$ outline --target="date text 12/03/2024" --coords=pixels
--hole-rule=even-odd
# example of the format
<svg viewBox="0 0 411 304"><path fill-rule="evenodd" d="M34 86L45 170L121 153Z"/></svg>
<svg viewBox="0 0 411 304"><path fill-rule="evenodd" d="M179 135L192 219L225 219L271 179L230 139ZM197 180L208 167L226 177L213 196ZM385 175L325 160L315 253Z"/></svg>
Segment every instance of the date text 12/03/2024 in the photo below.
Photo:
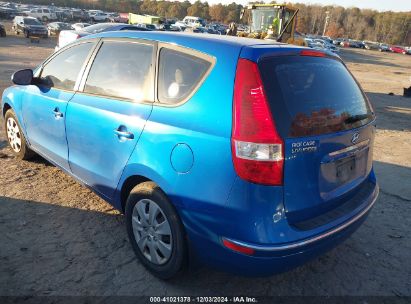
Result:
<svg viewBox="0 0 411 304"><path fill-rule="evenodd" d="M175 296L177 297L150 297L150 303L258 303L257 298L253 297L241 296L225 297L207 296L203 297L199 296L194 297L186 296L179 296L181 297Z"/></svg>

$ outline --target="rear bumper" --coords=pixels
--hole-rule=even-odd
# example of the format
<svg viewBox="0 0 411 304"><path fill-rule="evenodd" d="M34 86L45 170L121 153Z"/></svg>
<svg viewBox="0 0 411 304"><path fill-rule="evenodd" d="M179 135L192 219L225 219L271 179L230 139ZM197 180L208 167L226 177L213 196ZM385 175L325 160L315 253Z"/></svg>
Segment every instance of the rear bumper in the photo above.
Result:
<svg viewBox="0 0 411 304"><path fill-rule="evenodd" d="M223 247L221 244L204 240L204 244L203 251L199 254L197 251L195 256L200 258L200 263L205 264L219 270L239 275L250 277L263 277L281 273L291 270L308 262L322 255L336 247L349 237L358 229L367 217L365 216L358 221L347 227L345 229L322 240L300 248L299 250L289 251L279 251L271 252L269 257L257 256L249 256L235 252Z"/></svg>
<svg viewBox="0 0 411 304"><path fill-rule="evenodd" d="M224 219L202 214L197 217L191 212L182 212L182 218L187 230L192 257L203 264L207 264L221 270L247 276L267 276L286 271L303 264L311 259L323 254L336 246L347 238L362 225L377 199L379 191L378 185L375 183L375 189L372 193L361 205L361 209L356 209L355 213L324 226L308 231L296 231L294 227L288 225L286 219L274 225L269 225L269 229L262 224L267 222L255 218L251 221L247 222L250 213L243 213L243 222L235 215L235 211L227 206L228 210ZM227 248L223 244L224 239L241 246L251 249L255 252L251 255L243 254ZM255 228L255 233L244 233L243 228L244 224L250 231ZM224 220L229 227L228 229L221 228ZM232 218L226 216L231 212L233 214ZM251 227L249 223L254 223L255 227ZM251 239L253 234L255 238L255 242ZM296 239L297 235L304 237ZM271 238L270 242L264 241ZM270 232L272 236L267 236ZM256 204L261 202L252 202Z"/></svg>
<svg viewBox="0 0 411 304"><path fill-rule="evenodd" d="M371 199L370 203L362 211L346 222L330 230L323 233L307 239L292 243L288 244L280 245L256 245L226 238L222 239L226 239L235 244L258 251L264 251L268 252L273 251L284 251L297 249L305 247L322 240L333 236L333 235L337 234L361 219L368 213L375 203L378 197L379 191L378 185L376 185L375 194Z"/></svg>

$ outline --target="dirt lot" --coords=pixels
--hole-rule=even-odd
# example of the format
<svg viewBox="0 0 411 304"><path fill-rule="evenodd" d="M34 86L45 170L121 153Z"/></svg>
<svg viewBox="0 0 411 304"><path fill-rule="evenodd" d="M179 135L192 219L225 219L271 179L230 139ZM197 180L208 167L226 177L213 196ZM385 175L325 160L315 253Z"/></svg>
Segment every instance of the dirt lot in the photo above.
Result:
<svg viewBox="0 0 411 304"><path fill-rule="evenodd" d="M388 295L411 295L411 218L410 214L411 190L411 99L401 97L403 87L411 85L411 56L360 50L345 50L341 54L373 103L378 116L378 129L374 154L376 171L381 187L381 196L365 224L347 241L327 254L291 272L266 278L253 279L234 276L205 268L195 270L180 279L169 282L160 281L148 273L136 259L126 236L123 217L108 204L40 157L30 162L16 161L7 146L3 125L0 133L0 295L239 295ZM30 44L25 38L11 36L0 39L0 94L10 83L10 76L13 71L26 67L33 67L51 54L56 39L41 40L39 45ZM390 91L396 95L389 96Z"/></svg>

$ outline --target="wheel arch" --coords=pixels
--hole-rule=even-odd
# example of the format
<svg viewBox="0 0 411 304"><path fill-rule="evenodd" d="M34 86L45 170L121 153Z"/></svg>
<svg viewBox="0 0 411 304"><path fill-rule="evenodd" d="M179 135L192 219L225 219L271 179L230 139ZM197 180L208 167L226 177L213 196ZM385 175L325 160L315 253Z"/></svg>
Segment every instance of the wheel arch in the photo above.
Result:
<svg viewBox="0 0 411 304"><path fill-rule="evenodd" d="M3 106L2 112L2 116L4 119L6 112L10 109L12 109L11 105L7 102L5 102Z"/></svg>
<svg viewBox="0 0 411 304"><path fill-rule="evenodd" d="M144 176L140 175L133 175L126 178L121 187L120 194L120 202L121 212L125 213L125 205L128 197L132 189L138 185L144 182L151 181L153 181Z"/></svg>

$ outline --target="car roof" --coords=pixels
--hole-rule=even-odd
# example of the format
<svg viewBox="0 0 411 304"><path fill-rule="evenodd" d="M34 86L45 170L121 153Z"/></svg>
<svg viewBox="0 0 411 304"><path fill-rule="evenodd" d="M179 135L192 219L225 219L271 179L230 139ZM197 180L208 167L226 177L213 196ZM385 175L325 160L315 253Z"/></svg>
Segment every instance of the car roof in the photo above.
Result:
<svg viewBox="0 0 411 304"><path fill-rule="evenodd" d="M113 38L117 37L126 38L144 39L161 42L176 43L176 44L189 46L193 44L210 44L210 43L240 48L246 46L264 45L275 46L285 45L281 43L273 41L239 37L231 36L207 34L201 34L181 32L139 31L122 31L118 32L105 32L91 35L86 38L104 38L102 37Z"/></svg>

